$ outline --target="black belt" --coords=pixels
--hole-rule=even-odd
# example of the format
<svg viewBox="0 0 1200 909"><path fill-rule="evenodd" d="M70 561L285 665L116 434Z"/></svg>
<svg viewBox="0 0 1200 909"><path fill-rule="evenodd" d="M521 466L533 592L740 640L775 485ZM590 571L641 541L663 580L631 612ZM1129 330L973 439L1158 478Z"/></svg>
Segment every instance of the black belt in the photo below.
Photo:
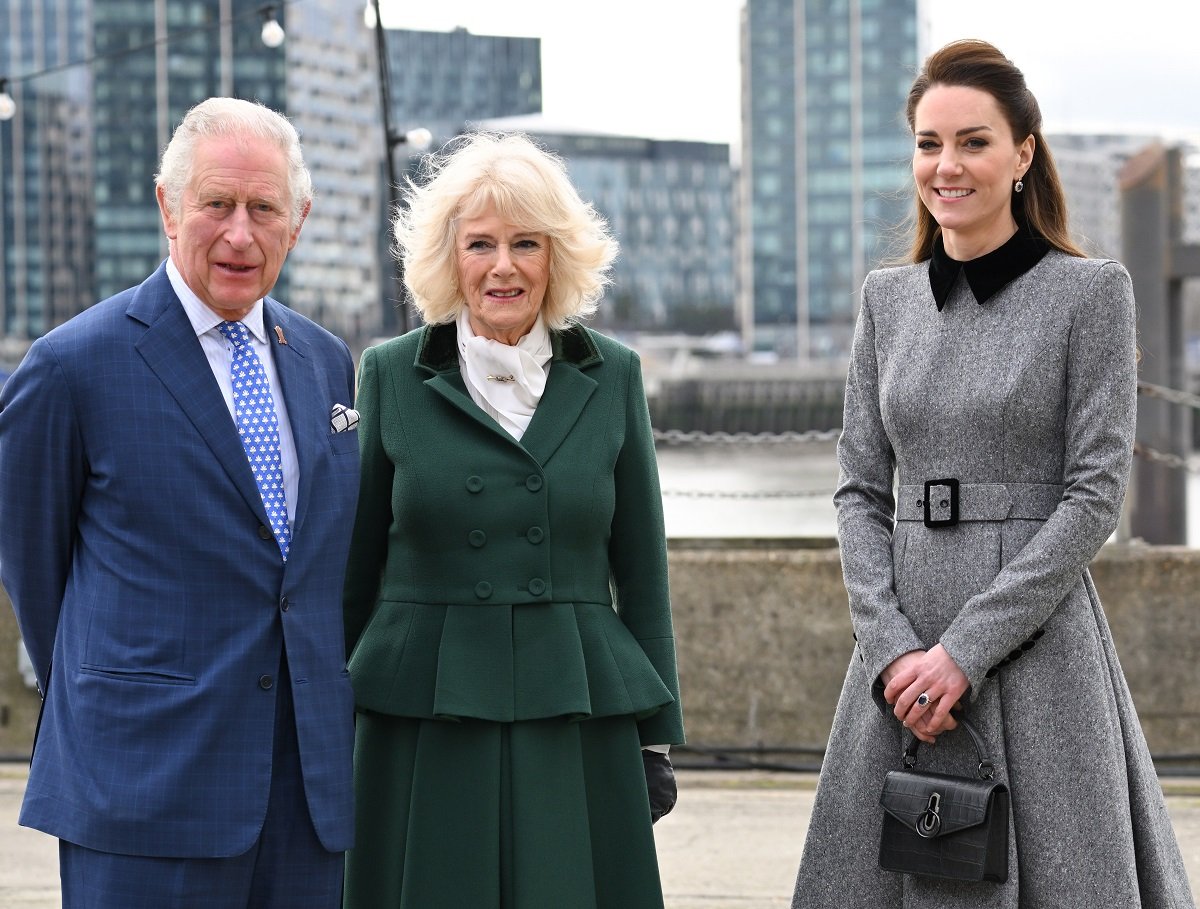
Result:
<svg viewBox="0 0 1200 909"><path fill-rule="evenodd" d="M1047 520L1062 500L1064 486L1056 484L1005 483L960 483L956 478L925 481L924 485L900 485L896 504L896 521L923 521L927 527L953 526L961 521L1001 521L1013 519Z"/></svg>

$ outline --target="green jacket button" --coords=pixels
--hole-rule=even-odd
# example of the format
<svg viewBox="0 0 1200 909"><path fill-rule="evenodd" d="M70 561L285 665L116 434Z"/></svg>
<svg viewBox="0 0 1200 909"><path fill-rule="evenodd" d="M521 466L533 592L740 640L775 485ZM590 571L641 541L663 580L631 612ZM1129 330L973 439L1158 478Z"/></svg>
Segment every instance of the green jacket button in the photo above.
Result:
<svg viewBox="0 0 1200 909"><path fill-rule="evenodd" d="M534 578L530 580L528 588L530 593L536 596L542 595L546 589L546 583L540 578Z"/></svg>
<svg viewBox="0 0 1200 909"><path fill-rule="evenodd" d="M481 581L475 587L475 594L480 599L489 599L492 593L492 586L489 582Z"/></svg>
<svg viewBox="0 0 1200 909"><path fill-rule="evenodd" d="M527 531L526 536L528 541L533 544L540 544L544 539L544 531L539 526L532 526Z"/></svg>
<svg viewBox="0 0 1200 909"><path fill-rule="evenodd" d="M528 490L532 492L537 492L541 490L543 486L543 480L541 476L535 474L527 477L525 484Z"/></svg>
<svg viewBox="0 0 1200 909"><path fill-rule="evenodd" d="M478 476L470 476L466 482L466 489L471 493L477 493L482 491L484 487L484 481Z"/></svg>
<svg viewBox="0 0 1200 909"><path fill-rule="evenodd" d="M474 530L469 533L468 540L470 545L475 548L481 548L486 544L487 540L486 534L481 530Z"/></svg>

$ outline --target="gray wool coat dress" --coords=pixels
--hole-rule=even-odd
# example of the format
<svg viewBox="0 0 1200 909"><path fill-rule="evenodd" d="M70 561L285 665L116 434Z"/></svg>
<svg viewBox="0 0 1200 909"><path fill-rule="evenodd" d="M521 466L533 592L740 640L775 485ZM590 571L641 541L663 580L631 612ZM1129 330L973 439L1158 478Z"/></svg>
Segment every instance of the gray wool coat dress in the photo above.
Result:
<svg viewBox="0 0 1200 909"><path fill-rule="evenodd" d="M794 909L983 909L1183 909L1194 905L1161 790L1087 565L1117 525L1131 464L1136 404L1135 312L1130 277L1116 261L1079 259L1053 251L980 304L961 273L940 312L930 289L930 263L874 271L864 285L848 378L836 502L844 576L857 640L835 715L792 903ZM941 643L968 678L967 709L1011 795L1008 880L1005 884L952 882L879 870L880 789L888 769L900 769L906 734L882 697L881 671L899 656ZM978 761L966 733L952 730L918 752L917 769L972 775ZM959 524L927 527L922 503L926 480L959 480ZM933 488L931 519L948 518L949 489Z"/></svg>

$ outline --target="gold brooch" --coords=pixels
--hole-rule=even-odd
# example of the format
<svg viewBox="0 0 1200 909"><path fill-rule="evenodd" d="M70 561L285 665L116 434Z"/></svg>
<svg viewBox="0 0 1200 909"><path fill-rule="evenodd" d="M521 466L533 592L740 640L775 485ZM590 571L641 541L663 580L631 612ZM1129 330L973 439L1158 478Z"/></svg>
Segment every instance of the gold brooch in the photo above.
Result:
<svg viewBox="0 0 1200 909"><path fill-rule="evenodd" d="M515 376L511 375L489 375L485 378L490 381L495 381L504 383L513 382L515 381Z"/></svg>

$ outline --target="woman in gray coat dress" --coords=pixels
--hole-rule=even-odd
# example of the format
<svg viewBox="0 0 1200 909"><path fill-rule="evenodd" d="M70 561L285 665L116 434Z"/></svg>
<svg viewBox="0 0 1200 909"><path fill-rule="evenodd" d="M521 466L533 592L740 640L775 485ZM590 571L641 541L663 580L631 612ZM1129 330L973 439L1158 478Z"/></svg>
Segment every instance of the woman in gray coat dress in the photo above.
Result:
<svg viewBox="0 0 1200 909"><path fill-rule="evenodd" d="M1069 240L1063 193L1041 132L1039 108L1018 70L988 43L963 40L932 54L911 89L906 114L915 139L916 236L909 266L875 271L865 281L848 378L836 502L845 579L857 642L837 708L793 899L795 909L941 907L1181 909L1194 905L1158 782L1087 565L1116 527L1130 469L1136 406L1135 312L1130 277L1118 262L1086 259ZM1007 881L970 883L884 871L878 867L882 783L887 770L898 769L910 733L922 740L917 769L970 776L978 762L968 736L956 732L955 706L965 709L1012 794Z"/></svg>

